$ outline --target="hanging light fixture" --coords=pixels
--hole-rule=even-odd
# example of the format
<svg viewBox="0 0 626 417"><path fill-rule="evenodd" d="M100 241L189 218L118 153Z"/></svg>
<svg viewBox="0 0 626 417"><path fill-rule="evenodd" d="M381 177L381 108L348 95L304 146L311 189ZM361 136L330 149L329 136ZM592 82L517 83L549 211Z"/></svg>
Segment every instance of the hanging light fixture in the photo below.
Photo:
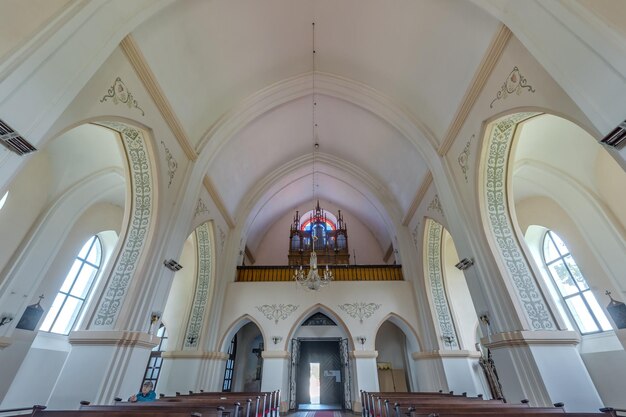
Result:
<svg viewBox="0 0 626 417"><path fill-rule="evenodd" d="M309 266L309 270L305 271L301 265L294 273L294 280L304 288L311 291L316 291L323 287L328 285L333 279L333 275L327 264L321 276L318 270L317 259L317 255L315 251L316 242L318 238L315 234L315 232L312 228L312 242ZM313 147L312 170L312 189L313 201L315 201L315 191L316 185L315 176L315 172L316 153L318 152L319 146L317 139L316 107L315 82L315 24L313 21L312 26L312 135ZM317 210L319 210L319 201L317 205Z"/></svg>

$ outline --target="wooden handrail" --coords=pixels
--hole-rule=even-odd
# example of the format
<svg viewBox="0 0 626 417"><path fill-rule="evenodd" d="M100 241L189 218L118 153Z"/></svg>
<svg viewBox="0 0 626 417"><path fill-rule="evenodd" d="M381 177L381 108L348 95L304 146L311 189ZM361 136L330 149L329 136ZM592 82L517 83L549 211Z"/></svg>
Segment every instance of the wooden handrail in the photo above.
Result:
<svg viewBox="0 0 626 417"><path fill-rule="evenodd" d="M335 265L329 267L332 272L334 277L333 281L403 281L402 269L401 265ZM297 266L239 266L237 269L237 282L285 282L294 281L293 274ZM319 266L320 270L326 266Z"/></svg>

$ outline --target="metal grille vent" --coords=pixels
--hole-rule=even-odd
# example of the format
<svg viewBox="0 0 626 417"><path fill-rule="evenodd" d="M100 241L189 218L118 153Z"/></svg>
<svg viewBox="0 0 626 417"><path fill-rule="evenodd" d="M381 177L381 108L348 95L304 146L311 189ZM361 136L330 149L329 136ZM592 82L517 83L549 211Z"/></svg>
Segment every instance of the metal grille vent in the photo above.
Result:
<svg viewBox="0 0 626 417"><path fill-rule="evenodd" d="M0 142L7 148L15 153L19 155L24 155L38 150L18 133L16 132L2 120L0 118Z"/></svg>
<svg viewBox="0 0 626 417"><path fill-rule="evenodd" d="M619 149L623 148L626 144L626 121L621 123L613 130L600 141L609 146Z"/></svg>

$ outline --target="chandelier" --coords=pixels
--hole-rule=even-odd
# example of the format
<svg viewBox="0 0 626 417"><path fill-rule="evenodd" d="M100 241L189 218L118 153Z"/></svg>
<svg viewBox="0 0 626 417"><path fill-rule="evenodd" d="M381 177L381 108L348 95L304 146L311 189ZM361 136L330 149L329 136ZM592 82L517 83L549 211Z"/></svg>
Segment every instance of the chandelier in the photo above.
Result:
<svg viewBox="0 0 626 417"><path fill-rule="evenodd" d="M327 286L333 279L333 275L327 264L321 276L317 264L317 255L315 251L315 244L319 237L313 235L312 239L311 251L309 263L309 270L305 271L301 265L294 273L294 280L304 288L310 291L316 291L323 287ZM319 148L316 135L317 127L315 113L316 102L315 95L315 22L312 25L312 115L312 132L314 147L313 147L312 170L312 189L313 199L315 202L315 165L316 153ZM319 200L316 208L319 210Z"/></svg>
<svg viewBox="0 0 626 417"><path fill-rule="evenodd" d="M314 244L311 252L308 273L303 269L302 264L294 273L294 278L297 283L307 290L316 291L323 287L327 286L333 279L333 275L327 264L321 276L320 275L317 263L317 255L314 249ZM314 242L318 237L313 237Z"/></svg>

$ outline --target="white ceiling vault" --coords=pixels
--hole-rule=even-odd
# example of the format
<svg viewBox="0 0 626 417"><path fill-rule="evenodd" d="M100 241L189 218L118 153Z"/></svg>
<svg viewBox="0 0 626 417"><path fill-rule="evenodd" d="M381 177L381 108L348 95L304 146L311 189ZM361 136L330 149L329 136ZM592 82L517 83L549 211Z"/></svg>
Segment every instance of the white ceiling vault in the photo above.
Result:
<svg viewBox="0 0 626 417"><path fill-rule="evenodd" d="M293 208L312 199L312 82L311 23L315 21L316 65L316 117L320 157L316 164L317 194L354 214L378 236L385 235L379 243L388 246L390 224L404 217L429 169L419 146L437 147L442 141L482 59L499 28L499 22L468 1L456 0L383 1L377 0L249 0L228 1L187 0L172 3L131 33L202 161L207 162L207 173L231 218L246 225L249 243L258 241L257 234ZM420 127L421 133L410 138L381 111L367 106L350 97L352 90L380 96L389 109L398 109ZM300 91L277 100L255 113L245 104L277 85L288 84L292 79L302 83ZM324 87L324 80L341 80L342 87L334 90ZM249 111L228 129L222 128L226 120Z"/></svg>

